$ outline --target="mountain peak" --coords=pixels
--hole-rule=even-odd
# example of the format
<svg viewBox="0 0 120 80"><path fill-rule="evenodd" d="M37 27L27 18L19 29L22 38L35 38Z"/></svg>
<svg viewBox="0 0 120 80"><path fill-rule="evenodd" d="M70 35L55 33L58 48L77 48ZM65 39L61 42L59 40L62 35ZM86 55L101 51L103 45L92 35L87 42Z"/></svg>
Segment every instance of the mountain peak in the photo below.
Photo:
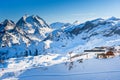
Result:
<svg viewBox="0 0 120 80"><path fill-rule="evenodd" d="M37 15L29 15L25 14L22 18L25 22L27 19L32 19L30 20L34 19L32 20L36 19L39 19L44 20Z"/></svg>
<svg viewBox="0 0 120 80"><path fill-rule="evenodd" d="M25 15L17 22L17 26L28 26L28 24L34 26L45 27L49 27L45 21L37 15L33 15L29 16L30 15Z"/></svg>
<svg viewBox="0 0 120 80"><path fill-rule="evenodd" d="M108 20L120 20L120 18L117 18L113 16L107 19Z"/></svg>
<svg viewBox="0 0 120 80"><path fill-rule="evenodd" d="M92 22L96 21L100 21L105 19L99 18L92 20Z"/></svg>
<svg viewBox="0 0 120 80"><path fill-rule="evenodd" d="M3 22L4 25L15 24L12 20L5 19Z"/></svg>
<svg viewBox="0 0 120 80"><path fill-rule="evenodd" d="M80 23L80 21L76 20L77 21L73 22L73 25L79 25Z"/></svg>
<svg viewBox="0 0 120 80"><path fill-rule="evenodd" d="M1 31L0 29L1 32L10 30L14 29L15 25L15 23L11 20L5 19L0 25L0 27Z"/></svg>

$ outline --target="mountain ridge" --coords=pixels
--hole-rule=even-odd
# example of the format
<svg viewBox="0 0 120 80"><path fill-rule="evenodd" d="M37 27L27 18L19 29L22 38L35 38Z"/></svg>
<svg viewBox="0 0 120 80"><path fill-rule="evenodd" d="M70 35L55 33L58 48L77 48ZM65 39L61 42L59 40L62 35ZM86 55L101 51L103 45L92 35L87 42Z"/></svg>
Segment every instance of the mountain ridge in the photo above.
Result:
<svg viewBox="0 0 120 80"><path fill-rule="evenodd" d="M90 49L96 46L110 46L119 45L119 43L118 42L114 42L114 38L119 39L120 31L119 33L120 27L120 19L118 18L112 17L108 19L104 19L100 18L94 20L88 21L84 22L86 23L74 24L76 23L70 24L68 25L64 24L65 27L63 28L62 26L57 29L52 29L43 19L36 15L33 15L31 16L26 15L19 19L17 23L14 23L14 22L10 20L6 20L2 23L0 25L0 29L3 31L0 31L0 54L2 57L0 58L4 59L12 57L18 56L37 55L49 53L61 53L65 54L72 50L76 52L81 52L85 49ZM10 31L5 29L5 27L8 25L12 26L12 30L11 28ZM80 48L80 50L79 51L75 51L76 48ZM115 43L109 43L110 41ZM75 22L78 23L78 21Z"/></svg>

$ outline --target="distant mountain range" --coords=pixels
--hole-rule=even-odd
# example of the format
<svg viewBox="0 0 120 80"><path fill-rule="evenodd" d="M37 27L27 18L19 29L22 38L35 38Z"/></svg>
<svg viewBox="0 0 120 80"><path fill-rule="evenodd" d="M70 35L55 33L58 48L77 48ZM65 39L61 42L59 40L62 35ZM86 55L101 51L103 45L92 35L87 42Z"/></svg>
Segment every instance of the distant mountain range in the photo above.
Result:
<svg viewBox="0 0 120 80"><path fill-rule="evenodd" d="M70 23L65 23L59 22L55 22L51 24L50 23L50 27L53 29L58 29L65 28L71 25Z"/></svg>
<svg viewBox="0 0 120 80"><path fill-rule="evenodd" d="M0 23L0 59L5 59L13 57L19 57L31 55L35 56L37 55L51 53L56 53L65 54L71 51L78 53L80 53L84 51L82 50L88 49L92 49L93 47L100 46L111 46L120 45L120 19L118 18L112 17L108 19L103 19L99 18L94 20L88 21L84 23L80 23L77 21L76 20L73 24L67 23L56 22L49 25L41 18L39 16L35 15L30 16L26 15L25 15L16 23L11 20L6 20Z"/></svg>

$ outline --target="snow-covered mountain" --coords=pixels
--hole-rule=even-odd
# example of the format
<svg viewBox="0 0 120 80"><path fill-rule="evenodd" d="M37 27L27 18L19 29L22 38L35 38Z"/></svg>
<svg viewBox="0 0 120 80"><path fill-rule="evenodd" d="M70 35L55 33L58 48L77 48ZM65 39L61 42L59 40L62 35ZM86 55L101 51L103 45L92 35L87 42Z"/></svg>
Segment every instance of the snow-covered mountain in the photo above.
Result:
<svg viewBox="0 0 120 80"><path fill-rule="evenodd" d="M16 23L16 30L21 34L25 36L31 40L40 41L44 39L47 35L48 33L52 31L52 29L50 29L49 25L41 18L38 16L33 16L35 15L31 16L26 16L28 15L24 16Z"/></svg>
<svg viewBox="0 0 120 80"><path fill-rule="evenodd" d="M41 51L44 50L40 47L43 47L41 43L40 45L40 41L45 40L43 39L47 37L47 36L52 30L49 26L43 19L38 16L33 15L31 16L26 15L24 16L15 24L14 22L10 20L6 20L0 24L0 47L1 45L0 51L1 55L0 53L2 59L12 57L20 56L24 56L26 53L27 55L30 54L35 53L36 49L37 51ZM39 50L36 48L40 48Z"/></svg>
<svg viewBox="0 0 120 80"><path fill-rule="evenodd" d="M7 20L7 19L0 24L1 28L0 26L0 32L8 31L14 29L15 25L15 23L11 20Z"/></svg>
<svg viewBox="0 0 120 80"><path fill-rule="evenodd" d="M108 19L103 19L99 18L91 21L88 21L84 23L78 25L74 25L66 28L64 29L55 30L51 33L50 34L45 40L48 41L48 40L52 41L51 46L52 47L48 50L52 52L55 51L56 53L56 51L60 53L67 53L68 51L72 51L72 50L76 51L76 49L79 49L80 53L81 52L86 49L92 49L93 47L100 46L109 46L120 45L119 40L120 42L120 38L119 34L120 36L119 30L120 32L120 19L118 18L113 17ZM57 49L56 47L57 45Z"/></svg>
<svg viewBox="0 0 120 80"><path fill-rule="evenodd" d="M53 22L55 23L50 24L50 27L53 29L59 29L68 27L72 24L68 23L57 22Z"/></svg>
<svg viewBox="0 0 120 80"><path fill-rule="evenodd" d="M13 40L14 43L14 40L15 39L11 38L15 36L11 36L15 33L14 31L15 27L15 23L13 21L9 20L6 19L6 20L1 23L0 26L0 46L2 47L6 46L10 46Z"/></svg>
<svg viewBox="0 0 120 80"><path fill-rule="evenodd" d="M26 56L30 55L34 55L50 53L54 53L65 54L71 51L78 52L83 52L83 50L88 49L92 49L93 47L100 46L109 46L120 45L119 40L120 42L120 31L119 33L120 27L120 19L118 18L112 17L108 19L103 19L99 18L94 20L79 24L78 20L77 22L76 20L73 24L63 23L53 23L53 25L51 29L48 24L41 18L38 16L33 15L31 16L25 15L15 24L14 22L10 20L6 20L0 24L0 47L1 45L0 51L2 58L1 56L2 59L12 57ZM56 29L52 29L53 27L57 27L58 25L58 28ZM64 28L60 26L60 25L64 25Z"/></svg>
<svg viewBox="0 0 120 80"><path fill-rule="evenodd" d="M116 73L119 73L119 64L119 57L117 57L106 59L102 59L100 60L95 58L96 54L90 54L90 56L83 54L82 54L85 49L93 49L94 47L105 46L115 46L120 45L120 19L118 18L112 17L108 19L103 19L99 18L94 20L88 21L84 23L80 23L76 21L72 24L68 25L64 23L64 27L58 25L60 24L53 25L53 27L49 26L43 19L38 16L33 15L31 16L25 15L16 23L10 20L6 20L0 23L0 79L3 80L19 80L17 79L23 80L23 79L27 80L31 80L36 79L37 80L41 79L46 80L50 79L55 80L60 80L62 79L67 80L71 77L71 80L77 80L81 79L81 78L86 80L90 79L95 80L107 79L112 80L113 78L117 80L119 80L119 75ZM70 55L75 56L79 53L79 58L78 56L72 59L71 61L70 56ZM119 56L119 52L114 55ZM81 62L78 60L82 59L83 61ZM106 77L109 73L110 77L108 76ZM86 78L86 74L87 76L89 78ZM73 54L68 54L68 53L72 53ZM100 66L103 65L105 66ZM76 76L78 77L73 77Z"/></svg>

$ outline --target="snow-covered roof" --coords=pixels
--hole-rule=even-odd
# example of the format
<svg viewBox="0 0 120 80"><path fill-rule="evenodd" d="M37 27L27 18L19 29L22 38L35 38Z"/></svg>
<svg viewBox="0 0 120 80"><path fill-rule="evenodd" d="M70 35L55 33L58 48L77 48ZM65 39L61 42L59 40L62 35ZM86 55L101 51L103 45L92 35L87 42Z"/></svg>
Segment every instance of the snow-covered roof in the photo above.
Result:
<svg viewBox="0 0 120 80"><path fill-rule="evenodd" d="M84 50L84 52L105 52L105 50Z"/></svg>

